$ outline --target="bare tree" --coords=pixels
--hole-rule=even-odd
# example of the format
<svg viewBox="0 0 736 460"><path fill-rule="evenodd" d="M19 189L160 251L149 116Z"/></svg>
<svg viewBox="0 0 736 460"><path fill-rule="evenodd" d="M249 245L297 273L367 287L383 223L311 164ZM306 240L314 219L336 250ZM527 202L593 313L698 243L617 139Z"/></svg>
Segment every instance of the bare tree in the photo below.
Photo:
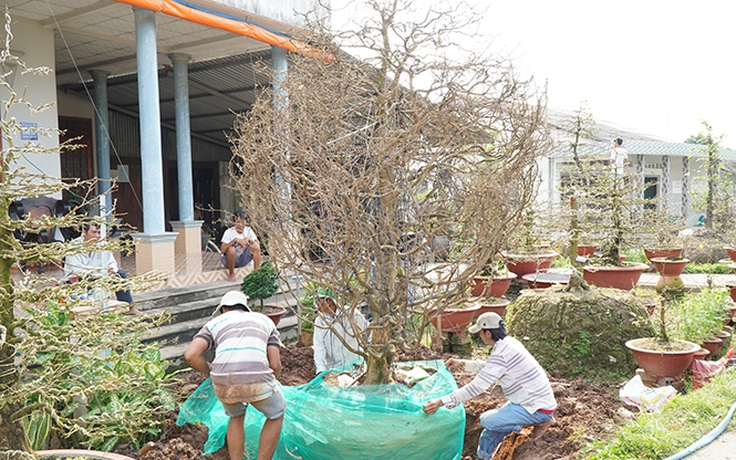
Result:
<svg viewBox="0 0 736 460"><path fill-rule="evenodd" d="M238 117L233 145L238 186L257 232L265 236L267 250L282 272L304 274L309 280L340 293L345 309L367 308L371 319L369 329L357 337L367 364L366 383L387 383L390 379L390 366L398 347L411 348L429 324L428 315L458 304L464 299L464 282L488 260L535 193L536 159L549 147L544 123L544 98L535 93L531 82L521 80L506 59L486 54L468 54L453 44L452 33L472 31L477 16L462 16L456 7L431 7L419 13L411 2L367 1L374 14L357 30L333 36L318 22L313 23L308 41L324 51L324 60L293 55L283 87L261 93L249 113ZM431 263L439 240L451 242L445 259ZM341 52L345 45L365 59L361 61Z"/></svg>

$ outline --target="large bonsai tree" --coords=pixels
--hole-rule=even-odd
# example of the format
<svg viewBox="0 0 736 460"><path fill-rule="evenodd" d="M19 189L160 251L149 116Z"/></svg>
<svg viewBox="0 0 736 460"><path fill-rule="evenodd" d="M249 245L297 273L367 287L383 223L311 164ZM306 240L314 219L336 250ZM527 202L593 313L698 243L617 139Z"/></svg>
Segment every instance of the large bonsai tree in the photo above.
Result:
<svg viewBox="0 0 736 460"><path fill-rule="evenodd" d="M461 21L457 11L429 8L419 14L410 2L369 0L373 15L364 18L361 29L333 36L317 21L306 40L326 52L322 59L290 55L288 76L274 91L263 90L250 112L239 117L233 142L235 177L256 231L268 237L268 253L277 260L281 273L302 275L319 286L333 289L347 309L366 308L371 319L370 328L358 337L367 366L366 384L389 382L390 366L398 347L412 347L429 323L427 314L462 302L464 281L479 270L533 197L537 157L545 152L548 140L544 123L544 100L528 82L521 80L507 61L497 56L470 54L458 49L452 35L472 29L474 19ZM341 49L354 50L363 60L344 54ZM449 241L449 251L438 251L439 245Z"/></svg>

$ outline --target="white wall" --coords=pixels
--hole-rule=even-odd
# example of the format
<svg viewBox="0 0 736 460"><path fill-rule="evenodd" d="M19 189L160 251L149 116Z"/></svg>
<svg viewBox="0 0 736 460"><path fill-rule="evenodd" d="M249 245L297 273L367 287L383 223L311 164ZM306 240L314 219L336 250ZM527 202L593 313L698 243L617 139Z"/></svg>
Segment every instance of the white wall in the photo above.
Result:
<svg viewBox="0 0 736 460"><path fill-rule="evenodd" d="M34 123L40 127L58 129L55 76L52 72L45 75L20 74L20 67L14 76L13 89L20 96L24 90L24 86L28 85L26 100L35 108L44 104L53 104L49 109L33 115L28 107L18 104L13 107L9 115L22 123ZM11 50L23 52L21 59L30 67L46 66L53 69L54 65L54 30L42 28L37 22L21 18L14 18L12 29L14 38L11 44ZM60 161L58 153L54 154L25 154L18 163L27 167L30 173L43 173L56 178L60 177ZM58 146L58 135L55 131L49 136L38 135L37 141L43 148L52 148ZM16 135L11 141L17 146L27 142ZM9 94L4 88L0 88L0 98L6 100ZM8 139L3 139L3 147L8 147Z"/></svg>

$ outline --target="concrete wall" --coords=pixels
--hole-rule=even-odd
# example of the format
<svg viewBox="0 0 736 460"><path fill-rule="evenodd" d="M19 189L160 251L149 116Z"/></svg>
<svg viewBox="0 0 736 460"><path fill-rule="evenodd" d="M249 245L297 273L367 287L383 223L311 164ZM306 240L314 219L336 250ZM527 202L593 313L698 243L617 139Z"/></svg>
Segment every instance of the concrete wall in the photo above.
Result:
<svg viewBox="0 0 736 460"><path fill-rule="evenodd" d="M29 86L25 97L32 107L36 107L46 104L52 104L49 108L39 113L32 114L30 108L19 104L10 111L10 117L14 117L19 123L31 123L40 128L58 128L55 78L53 72L44 75L20 74L19 67L11 78L14 91L19 95L23 93L25 85ZM15 18L12 28L13 38L10 50L19 52L27 67L47 66L53 70L54 64L54 30L42 28L37 22L21 18ZM43 173L53 177L60 177L60 163L58 154L25 154L18 163L27 167L30 173ZM53 148L58 146L58 134L54 132L47 136L39 134L36 141L44 148ZM11 140L16 145L27 142L18 135ZM7 99L8 93L3 87L0 91L0 98ZM3 146L7 147L9 139L3 139Z"/></svg>

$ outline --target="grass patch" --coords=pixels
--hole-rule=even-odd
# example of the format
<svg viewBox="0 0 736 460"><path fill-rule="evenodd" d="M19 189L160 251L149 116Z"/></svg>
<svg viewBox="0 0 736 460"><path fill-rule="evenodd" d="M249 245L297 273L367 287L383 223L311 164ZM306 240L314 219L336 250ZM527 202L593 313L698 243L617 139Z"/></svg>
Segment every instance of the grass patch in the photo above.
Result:
<svg viewBox="0 0 736 460"><path fill-rule="evenodd" d="M689 263L685 268L683 272L685 274L734 274L734 269L723 263L707 263L697 264Z"/></svg>
<svg viewBox="0 0 736 460"><path fill-rule="evenodd" d="M686 395L679 395L665 406L661 413L642 413L634 420L617 431L609 441L596 441L584 449L585 459L592 460L661 459L679 452L698 440L718 425L736 400L736 372L732 371L718 375L701 390L692 390ZM736 417L729 424L731 431L736 427Z"/></svg>

